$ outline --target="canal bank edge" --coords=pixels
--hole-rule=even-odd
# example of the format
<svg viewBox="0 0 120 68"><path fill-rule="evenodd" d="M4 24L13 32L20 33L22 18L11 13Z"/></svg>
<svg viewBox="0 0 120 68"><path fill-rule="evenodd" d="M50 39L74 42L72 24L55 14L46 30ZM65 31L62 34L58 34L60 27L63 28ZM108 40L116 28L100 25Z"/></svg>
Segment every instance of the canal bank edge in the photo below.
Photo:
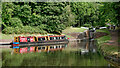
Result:
<svg viewBox="0 0 120 68"><path fill-rule="evenodd" d="M112 38L110 31L108 30L109 32L107 32L109 34L105 36L102 36L103 37L97 38L96 40L98 41L98 45L97 46L98 46L99 51L102 53L102 54L105 57L106 60L109 60L110 63L116 67L119 67L119 65L120 65L119 62L120 62L120 59L119 59L120 58L120 55L118 53L119 50L118 49L119 47L118 47L119 45L117 46L116 45L105 45L106 43L109 42ZM119 40L119 39L118 40ZM111 62L112 62L112 63ZM113 64L114 63L114 64Z"/></svg>

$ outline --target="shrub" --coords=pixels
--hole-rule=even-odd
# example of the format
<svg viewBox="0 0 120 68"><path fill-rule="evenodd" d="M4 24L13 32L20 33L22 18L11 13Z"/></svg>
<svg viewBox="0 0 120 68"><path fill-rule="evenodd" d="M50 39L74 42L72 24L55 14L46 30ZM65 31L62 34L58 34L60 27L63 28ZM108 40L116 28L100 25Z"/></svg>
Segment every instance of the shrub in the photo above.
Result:
<svg viewBox="0 0 120 68"><path fill-rule="evenodd" d="M23 33L22 27L15 27L14 32L15 34L19 34Z"/></svg>
<svg viewBox="0 0 120 68"><path fill-rule="evenodd" d="M20 19L16 17L14 18L12 18L9 20L11 28L12 27L22 27L23 25Z"/></svg>
<svg viewBox="0 0 120 68"><path fill-rule="evenodd" d="M37 33L46 34L48 32L42 29L38 27L40 26L35 27L27 26L18 27L18 26L14 28L12 27L7 27L1 31L6 34L11 34L15 33L16 34L27 33L34 34L32 33Z"/></svg>
<svg viewBox="0 0 120 68"><path fill-rule="evenodd" d="M22 29L23 33L32 33L32 31L33 31L31 26L24 26Z"/></svg>
<svg viewBox="0 0 120 68"><path fill-rule="evenodd" d="M37 33L46 34L47 32L41 28L39 27L41 26L36 26L38 27L34 27L34 33Z"/></svg>
<svg viewBox="0 0 120 68"><path fill-rule="evenodd" d="M32 33L30 34L37 33L41 33L43 34L48 33L42 29L39 28L39 26L35 27L28 26L24 26L22 29L23 33Z"/></svg>
<svg viewBox="0 0 120 68"><path fill-rule="evenodd" d="M1 31L4 33L7 34L13 34L14 32L14 28L12 27L7 27Z"/></svg>
<svg viewBox="0 0 120 68"><path fill-rule="evenodd" d="M91 25L89 24L85 24L82 26L87 27L91 27Z"/></svg>

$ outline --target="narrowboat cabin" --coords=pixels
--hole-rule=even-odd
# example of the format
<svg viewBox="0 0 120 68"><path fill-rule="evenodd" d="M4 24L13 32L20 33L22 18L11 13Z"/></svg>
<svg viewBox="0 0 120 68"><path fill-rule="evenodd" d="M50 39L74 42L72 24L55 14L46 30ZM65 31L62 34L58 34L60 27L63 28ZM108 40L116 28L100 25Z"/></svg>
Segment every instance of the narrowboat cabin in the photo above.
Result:
<svg viewBox="0 0 120 68"><path fill-rule="evenodd" d="M18 37L14 37L14 42L35 42L36 40L34 39L36 38L31 36L27 37L23 37L19 36Z"/></svg>
<svg viewBox="0 0 120 68"><path fill-rule="evenodd" d="M46 36L41 36L37 37L37 42L45 41L49 40L47 38L49 37Z"/></svg>
<svg viewBox="0 0 120 68"><path fill-rule="evenodd" d="M50 39L48 39L52 41L53 40L57 41L58 40L65 40L66 38L65 37L67 36L61 35L57 36L49 36Z"/></svg>

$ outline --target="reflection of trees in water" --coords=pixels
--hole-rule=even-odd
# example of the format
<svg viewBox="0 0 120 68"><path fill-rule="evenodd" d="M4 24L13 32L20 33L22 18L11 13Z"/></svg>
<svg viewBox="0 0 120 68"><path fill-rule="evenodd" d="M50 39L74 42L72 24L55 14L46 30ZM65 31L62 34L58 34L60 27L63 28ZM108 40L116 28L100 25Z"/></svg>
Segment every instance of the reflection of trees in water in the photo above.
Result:
<svg viewBox="0 0 120 68"><path fill-rule="evenodd" d="M96 41L84 41L80 43L77 43L78 47L81 49L86 50L92 52L96 52L97 48L96 45Z"/></svg>

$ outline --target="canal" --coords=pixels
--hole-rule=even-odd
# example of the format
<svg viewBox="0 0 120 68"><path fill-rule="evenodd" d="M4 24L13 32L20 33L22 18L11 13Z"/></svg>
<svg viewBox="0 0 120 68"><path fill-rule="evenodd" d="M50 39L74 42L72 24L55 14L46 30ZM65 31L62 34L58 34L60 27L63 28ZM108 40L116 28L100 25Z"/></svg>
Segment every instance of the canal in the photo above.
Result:
<svg viewBox="0 0 120 68"><path fill-rule="evenodd" d="M11 49L9 53L9 51L2 51L2 66L101 66L110 67L111 65L105 60L103 56L99 51L97 47L97 41L93 41L95 40L91 41L83 41L69 42L68 44L64 44L65 46L65 48L61 50L56 51L42 52L35 52L34 54L34 52L22 54L12 54L11 56Z"/></svg>

